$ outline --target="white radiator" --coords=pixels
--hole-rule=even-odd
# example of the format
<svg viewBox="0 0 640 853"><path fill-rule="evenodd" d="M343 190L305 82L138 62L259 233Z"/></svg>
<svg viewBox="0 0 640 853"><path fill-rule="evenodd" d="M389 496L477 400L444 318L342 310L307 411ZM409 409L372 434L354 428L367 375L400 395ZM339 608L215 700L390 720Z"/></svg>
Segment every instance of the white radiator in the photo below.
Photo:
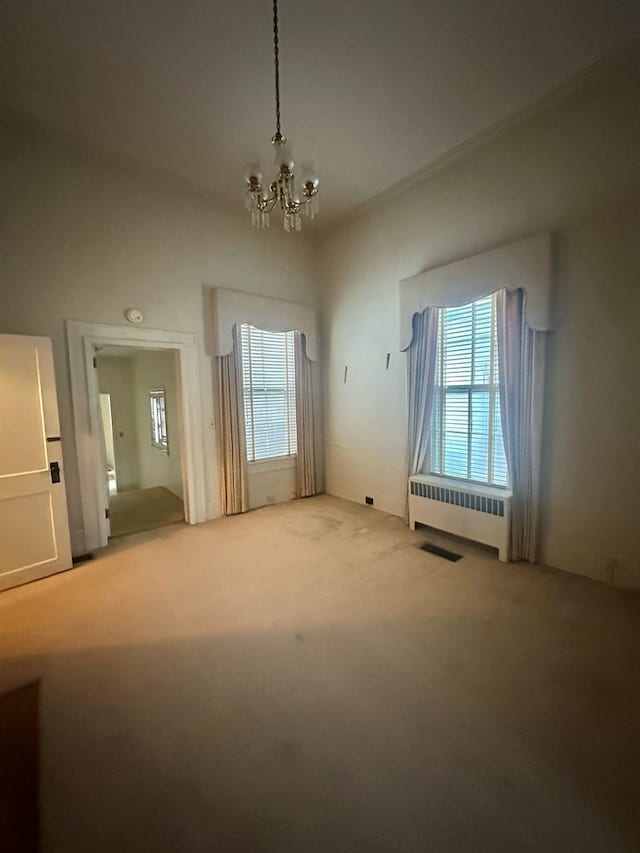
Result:
<svg viewBox="0 0 640 853"><path fill-rule="evenodd" d="M411 529L415 530L416 522L497 548L500 561L509 561L509 541L511 506L511 491L471 484L449 479L425 475L415 475L409 479L409 521Z"/></svg>

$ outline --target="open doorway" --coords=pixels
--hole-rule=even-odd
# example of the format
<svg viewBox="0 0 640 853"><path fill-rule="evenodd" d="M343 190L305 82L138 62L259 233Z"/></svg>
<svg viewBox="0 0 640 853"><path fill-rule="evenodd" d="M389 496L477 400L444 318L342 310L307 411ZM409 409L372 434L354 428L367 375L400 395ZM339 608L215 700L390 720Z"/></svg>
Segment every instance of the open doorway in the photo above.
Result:
<svg viewBox="0 0 640 853"><path fill-rule="evenodd" d="M95 360L100 406L102 450L100 462L109 511L110 539L185 521L184 486L176 356L175 350L166 350L108 345L96 348Z"/></svg>
<svg viewBox="0 0 640 853"><path fill-rule="evenodd" d="M205 460L199 358L199 337L188 333L129 326L66 320L75 434L78 438L77 449L82 526L76 532L78 547L88 551L106 546L109 538L108 503L104 480L104 467L101 461L103 451L97 370L97 354L106 347L114 346L138 350L170 351L174 354L178 379L178 421L183 479L183 493L186 522L192 525L201 523L209 517L205 484Z"/></svg>

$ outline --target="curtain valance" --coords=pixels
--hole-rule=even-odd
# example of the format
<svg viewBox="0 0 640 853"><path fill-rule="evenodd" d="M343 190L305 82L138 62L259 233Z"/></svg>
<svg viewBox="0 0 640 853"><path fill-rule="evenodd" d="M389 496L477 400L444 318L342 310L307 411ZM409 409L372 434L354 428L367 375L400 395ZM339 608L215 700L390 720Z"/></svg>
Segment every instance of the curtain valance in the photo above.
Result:
<svg viewBox="0 0 640 853"><path fill-rule="evenodd" d="M549 331L551 327L552 235L547 231L425 271L400 281L400 349L405 350L411 345L413 330L413 317L429 307L450 307L468 304L501 289L511 290L522 289L525 294L525 319L528 326L537 331Z"/></svg>
<svg viewBox="0 0 640 853"><path fill-rule="evenodd" d="M246 322L260 329L271 331L298 331L304 334L306 339L306 356L313 361L317 360L317 344L316 311L313 307L297 303L262 296L242 291L236 291L223 288L212 288L213 325L213 355L220 356L230 353L233 348L233 328Z"/></svg>

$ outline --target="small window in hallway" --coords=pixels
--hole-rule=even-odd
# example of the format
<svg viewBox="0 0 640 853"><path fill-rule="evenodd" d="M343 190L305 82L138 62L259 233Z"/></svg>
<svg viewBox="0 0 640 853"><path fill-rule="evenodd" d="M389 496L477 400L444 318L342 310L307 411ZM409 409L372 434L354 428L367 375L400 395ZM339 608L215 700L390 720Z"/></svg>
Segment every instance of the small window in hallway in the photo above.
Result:
<svg viewBox="0 0 640 853"><path fill-rule="evenodd" d="M166 416L166 411L165 388L150 390L149 394L151 426L151 440L152 446L168 454L168 442Z"/></svg>

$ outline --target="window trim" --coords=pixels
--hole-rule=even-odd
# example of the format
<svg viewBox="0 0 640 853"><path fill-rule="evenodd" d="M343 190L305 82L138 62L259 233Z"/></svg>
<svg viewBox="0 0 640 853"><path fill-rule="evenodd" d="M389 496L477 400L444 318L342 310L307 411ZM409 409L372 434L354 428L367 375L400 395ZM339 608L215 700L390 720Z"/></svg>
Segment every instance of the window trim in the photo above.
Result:
<svg viewBox="0 0 640 853"><path fill-rule="evenodd" d="M286 470L297 467L297 454L291 454L264 458L257 460L247 462L250 471L257 473L265 473L273 471Z"/></svg>
<svg viewBox="0 0 640 853"><path fill-rule="evenodd" d="M465 483L473 486L479 489L494 489L511 494L512 488L510 484L505 485L490 483L473 479L460 477L448 474L441 474L430 471L419 476L433 477L443 481L451 481L456 483ZM412 475L416 476L420 475Z"/></svg>

